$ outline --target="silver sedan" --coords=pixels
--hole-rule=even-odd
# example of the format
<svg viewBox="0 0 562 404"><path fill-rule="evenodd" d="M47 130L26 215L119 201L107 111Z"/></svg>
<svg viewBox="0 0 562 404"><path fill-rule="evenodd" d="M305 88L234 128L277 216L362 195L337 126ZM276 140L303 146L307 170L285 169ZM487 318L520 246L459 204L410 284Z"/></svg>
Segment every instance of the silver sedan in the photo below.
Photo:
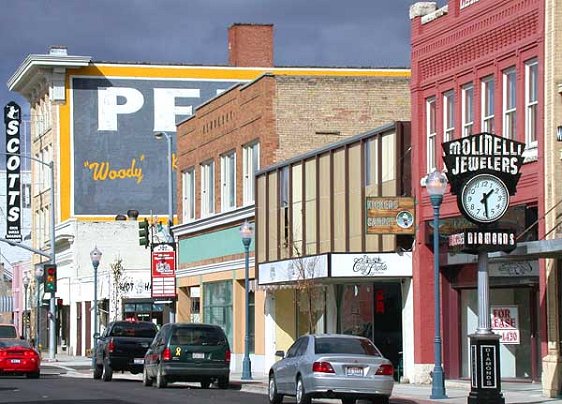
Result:
<svg viewBox="0 0 562 404"><path fill-rule="evenodd" d="M271 404L281 404L284 395L296 396L297 404L310 404L312 397L333 398L340 398L343 404L353 404L358 399L370 399L374 403L388 403L394 384L394 369L392 363L386 359L369 339L357 336L336 334L324 334L320 335L306 335L298 338L288 350L286 356L282 350L275 353L283 358L271 367L269 374L268 396Z"/></svg>

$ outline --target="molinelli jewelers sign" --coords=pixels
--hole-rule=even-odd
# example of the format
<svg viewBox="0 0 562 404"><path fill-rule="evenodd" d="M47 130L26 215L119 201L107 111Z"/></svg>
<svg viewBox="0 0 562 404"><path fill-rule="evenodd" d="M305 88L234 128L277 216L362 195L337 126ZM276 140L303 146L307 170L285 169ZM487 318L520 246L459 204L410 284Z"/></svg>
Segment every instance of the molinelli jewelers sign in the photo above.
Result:
<svg viewBox="0 0 562 404"><path fill-rule="evenodd" d="M176 279L176 253L174 247L169 244L158 244L153 247L152 254L152 298L176 298L176 287L175 283Z"/></svg>
<svg viewBox="0 0 562 404"><path fill-rule="evenodd" d="M366 197L366 230L367 234L414 234L414 199L409 197Z"/></svg>
<svg viewBox="0 0 562 404"><path fill-rule="evenodd" d="M482 133L443 143L444 161L448 171L447 176L451 186L451 193L459 195L462 187L467 180L478 174L491 174L501 179L507 185L510 195L515 194L517 183L521 174L520 170L524 160L523 155L525 144L503 137L488 133Z"/></svg>
<svg viewBox="0 0 562 404"><path fill-rule="evenodd" d="M6 239L17 241L22 241L21 230L21 175L20 171L21 167L20 144L21 109L19 105L12 101L7 104L4 109L4 119L6 132L6 183L7 207L6 212L7 230Z"/></svg>

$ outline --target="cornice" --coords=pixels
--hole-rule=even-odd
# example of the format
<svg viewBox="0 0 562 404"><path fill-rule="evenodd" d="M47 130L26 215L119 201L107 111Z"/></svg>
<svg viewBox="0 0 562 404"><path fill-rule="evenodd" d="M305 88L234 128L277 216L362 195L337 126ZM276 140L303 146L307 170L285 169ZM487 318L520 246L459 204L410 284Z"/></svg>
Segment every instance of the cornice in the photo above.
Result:
<svg viewBox="0 0 562 404"><path fill-rule="evenodd" d="M253 204L230 211L203 218L198 220L178 225L172 228L175 237L180 238L189 235L198 233L203 231L232 223L238 222L245 219L252 219L255 215L255 205Z"/></svg>

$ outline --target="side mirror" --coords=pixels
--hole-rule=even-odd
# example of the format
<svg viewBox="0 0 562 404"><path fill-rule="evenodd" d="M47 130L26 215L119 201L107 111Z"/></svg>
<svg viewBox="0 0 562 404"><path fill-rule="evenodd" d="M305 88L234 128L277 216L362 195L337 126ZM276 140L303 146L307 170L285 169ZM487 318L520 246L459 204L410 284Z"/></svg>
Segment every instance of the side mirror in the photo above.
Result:
<svg viewBox="0 0 562 404"><path fill-rule="evenodd" d="M285 356L285 354L283 350L279 350L275 352L275 356L281 357L283 359Z"/></svg>

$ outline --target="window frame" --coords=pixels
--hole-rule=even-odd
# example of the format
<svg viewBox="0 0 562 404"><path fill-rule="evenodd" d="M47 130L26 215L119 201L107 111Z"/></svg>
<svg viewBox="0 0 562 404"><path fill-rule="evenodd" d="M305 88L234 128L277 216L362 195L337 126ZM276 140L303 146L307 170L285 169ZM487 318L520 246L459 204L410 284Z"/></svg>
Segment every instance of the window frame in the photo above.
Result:
<svg viewBox="0 0 562 404"><path fill-rule="evenodd" d="M533 58L525 62L525 142L527 148L537 147L538 104L539 90L538 58ZM532 81L534 81L534 85L530 86ZM535 80L531 80L533 76ZM530 94L532 90L534 94ZM533 95L535 99L531 99Z"/></svg>
<svg viewBox="0 0 562 404"><path fill-rule="evenodd" d="M233 150L225 153L220 156L221 164L221 212L232 210L236 208L236 152Z"/></svg>
<svg viewBox="0 0 562 404"><path fill-rule="evenodd" d="M517 135L517 74L515 66L511 66L502 71L502 120L503 124L502 131L502 135L507 138L515 140ZM507 102L513 98L513 105ZM513 97L509 96L513 93ZM512 77L513 82L510 81ZM508 125L511 121L512 124Z"/></svg>
<svg viewBox="0 0 562 404"><path fill-rule="evenodd" d="M464 84L461 88L461 107L462 137L466 137L472 135L474 130L474 86L472 82Z"/></svg>
<svg viewBox="0 0 562 404"><path fill-rule="evenodd" d="M196 203L195 190L196 178L195 167L191 166L182 172L182 214L183 222L188 222L196 219L196 215L195 213L196 209Z"/></svg>
<svg viewBox="0 0 562 404"><path fill-rule="evenodd" d="M495 78L493 75L489 75L481 79L481 128L482 132L495 133Z"/></svg>
<svg viewBox="0 0 562 404"><path fill-rule="evenodd" d="M200 164L201 174L201 192L200 196L201 202L201 217L209 216L215 213L214 200L214 177L215 173L214 164L215 166L214 160L209 160L204 162Z"/></svg>
<svg viewBox="0 0 562 404"><path fill-rule="evenodd" d="M436 145L437 141L437 100L435 96L426 97L425 104L426 142L426 163L427 173L429 173L436 169L437 159L436 152L437 154L437 149Z"/></svg>
<svg viewBox="0 0 562 404"><path fill-rule="evenodd" d="M255 174L260 168L260 145L259 140L243 146L243 205L249 205L255 203Z"/></svg>
<svg viewBox="0 0 562 404"><path fill-rule="evenodd" d="M454 139L455 135L455 93L452 89L443 93L443 141L446 142Z"/></svg>

